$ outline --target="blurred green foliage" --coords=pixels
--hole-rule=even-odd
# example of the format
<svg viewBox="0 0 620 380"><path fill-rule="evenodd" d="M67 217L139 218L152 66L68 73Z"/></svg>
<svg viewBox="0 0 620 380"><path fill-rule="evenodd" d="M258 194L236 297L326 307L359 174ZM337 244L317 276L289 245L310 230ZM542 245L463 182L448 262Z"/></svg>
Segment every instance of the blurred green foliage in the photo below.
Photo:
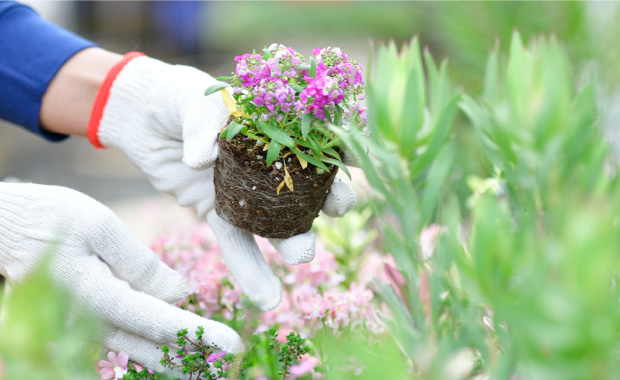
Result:
<svg viewBox="0 0 620 380"><path fill-rule="evenodd" d="M514 32L507 59L496 50L489 55L481 97L455 94L443 69L437 69L430 56L422 53L415 38L397 54L394 45L380 46L368 81L369 123L372 133L369 138L358 134L343 138L354 152L362 157L361 165L377 195L371 205L377 211L384 249L394 256L407 283L399 288L377 285L391 313L385 319L404 356L413 365L409 377L424 379L468 378L477 375L498 379L520 378L563 379L610 379L620 377L618 350L620 333L617 279L620 262L618 255L620 196L616 178L616 168L609 160L608 148L601 129L595 95L596 77L587 75L577 87L566 50L552 37L539 37L525 47L519 34ZM418 254L418 237L423 226L437 222L444 227L433 258L425 259ZM455 98L467 118L454 127ZM379 355L374 365L385 368L393 358ZM463 134L475 136L468 146L459 146ZM464 181L472 188L466 197L460 189ZM393 101L407 98L405 110ZM353 343L351 352L359 350Z"/></svg>
<svg viewBox="0 0 620 380"><path fill-rule="evenodd" d="M98 347L91 344L95 339L93 321L79 314L77 308L66 293L54 285L47 271L45 262L24 281L14 288L10 294L2 301L0 308L0 356L5 364L3 380L16 380L97 379L94 368Z"/></svg>
<svg viewBox="0 0 620 380"><path fill-rule="evenodd" d="M498 41L509 41L511 33L517 28L526 42L537 35L553 33L568 45L572 61L582 63L591 59L598 52L609 51L605 46L600 46L598 37L592 32L592 21L588 16L588 5L583 2L404 2L382 1L358 2L220 2L211 5L209 16L205 23L205 32L214 48L238 54L258 46L279 42L298 49L312 49L318 43L341 47L348 52L353 45L365 49L369 40L382 41L393 40L398 44L407 41L414 35L418 35L422 46L429 46L435 55L441 59L449 57L452 64L451 73L460 85L472 90L479 90L486 57Z"/></svg>

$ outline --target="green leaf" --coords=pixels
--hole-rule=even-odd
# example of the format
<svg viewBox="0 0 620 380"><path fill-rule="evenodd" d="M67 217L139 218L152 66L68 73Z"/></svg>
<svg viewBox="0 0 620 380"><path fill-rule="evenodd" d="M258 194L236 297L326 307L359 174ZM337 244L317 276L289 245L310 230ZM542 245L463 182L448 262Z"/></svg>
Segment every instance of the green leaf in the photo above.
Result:
<svg viewBox="0 0 620 380"><path fill-rule="evenodd" d="M310 59L311 60L310 73L310 77L315 78L316 76L316 62L312 56Z"/></svg>
<svg viewBox="0 0 620 380"><path fill-rule="evenodd" d="M454 95L448 104L443 108L432 134L431 140L428 145L426 150L419 158L415 160L411 166L411 171L412 177L416 175L423 169L425 169L436 156L443 146L450 134L456 114L460 95Z"/></svg>
<svg viewBox="0 0 620 380"><path fill-rule="evenodd" d="M342 161L341 157L336 150L330 147L326 148L323 148L322 150L323 152L332 156L341 161Z"/></svg>
<svg viewBox="0 0 620 380"><path fill-rule="evenodd" d="M303 140L307 138L310 131L311 125L311 115L306 113L303 114L301 125L302 133Z"/></svg>
<svg viewBox="0 0 620 380"><path fill-rule="evenodd" d="M298 93L300 93L304 91L304 88L298 84L294 83L289 83L288 86L290 87Z"/></svg>
<svg viewBox="0 0 620 380"><path fill-rule="evenodd" d="M226 83L220 83L222 82L215 84L207 88L205 92L205 96L207 96L220 91L225 88L230 87L230 85Z"/></svg>
<svg viewBox="0 0 620 380"><path fill-rule="evenodd" d="M216 78L217 81L227 81L232 79L232 77L228 76L221 76Z"/></svg>
<svg viewBox="0 0 620 380"><path fill-rule="evenodd" d="M335 108L335 115L334 124L337 126L342 126L342 116L343 112L342 108L338 105L336 105Z"/></svg>
<svg viewBox="0 0 620 380"><path fill-rule="evenodd" d="M292 149L296 149L295 141L287 134L280 129L275 127L259 118L259 125L261 130L269 137L273 140L279 143Z"/></svg>
<svg viewBox="0 0 620 380"><path fill-rule="evenodd" d="M266 48L263 49L264 55L264 57L267 58L273 58L273 56L270 51Z"/></svg>
<svg viewBox="0 0 620 380"><path fill-rule="evenodd" d="M270 166L278 157L280 153L283 146L279 143L274 140L273 139L270 143L268 150L266 159L267 161L267 166Z"/></svg>
<svg viewBox="0 0 620 380"><path fill-rule="evenodd" d="M296 154L307 161L307 162L316 166L326 171L327 172L329 172L329 170L325 164L324 164L319 160L314 157L302 152L302 151L294 147L293 152Z"/></svg>
<svg viewBox="0 0 620 380"><path fill-rule="evenodd" d="M434 212L438 204L439 199L446 185L449 176L452 171L452 167L454 162L455 154L453 147L449 144L442 149L437 158L430 168L428 181L423 191L421 199L421 224L425 224L429 223Z"/></svg>
<svg viewBox="0 0 620 380"><path fill-rule="evenodd" d="M422 125L425 108L425 82L422 62L421 61L419 44L417 38L412 41L410 56L410 67L406 84L404 102L405 106L402 111L400 131L401 130L399 143L401 152L406 157L416 145L416 137L418 132Z"/></svg>
<svg viewBox="0 0 620 380"><path fill-rule="evenodd" d="M219 136L221 138L226 138L226 137L228 130L227 128L226 128L222 130Z"/></svg>
<svg viewBox="0 0 620 380"><path fill-rule="evenodd" d="M231 141L242 129L246 127L245 125L237 123L233 120L228 126L226 129L227 130L226 139L227 141Z"/></svg>
<svg viewBox="0 0 620 380"><path fill-rule="evenodd" d="M325 117L327 121L331 124L334 124L330 113L329 113L327 109L325 109Z"/></svg>
<svg viewBox="0 0 620 380"><path fill-rule="evenodd" d="M309 141L307 141L300 139L295 139L296 144L299 145L300 145L306 148L312 149L313 146L312 145Z"/></svg>
<svg viewBox="0 0 620 380"><path fill-rule="evenodd" d="M351 175L347 167L339 160L323 156L319 159L323 162L337 166L339 168L351 179Z"/></svg>
<svg viewBox="0 0 620 380"><path fill-rule="evenodd" d="M311 146L311 148L314 152L315 156L319 156L322 150L321 149L317 141L316 142L316 137L313 137L309 139L308 140Z"/></svg>

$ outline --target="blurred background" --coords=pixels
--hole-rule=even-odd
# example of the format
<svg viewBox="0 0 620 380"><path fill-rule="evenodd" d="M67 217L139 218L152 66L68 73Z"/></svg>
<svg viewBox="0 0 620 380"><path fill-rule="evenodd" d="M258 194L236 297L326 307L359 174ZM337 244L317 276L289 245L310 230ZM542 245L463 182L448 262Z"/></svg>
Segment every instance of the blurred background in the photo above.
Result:
<svg viewBox="0 0 620 380"><path fill-rule="evenodd" d="M541 2L454 3L450 2L353 2L346 1L312 2L210 2L178 1L141 2L127 1L26 1L45 18L98 43L104 48L121 53L133 50L143 51L150 56L170 62L195 66L215 76L228 75L234 68L233 57L276 42L291 46L307 56L314 47L337 46L366 66L371 40L376 44L391 40L401 43L417 34L436 59L449 58L452 80L474 96L479 94L487 53L498 44L505 51L513 30L518 28L525 41L536 35L554 33L564 42L576 69L575 76L585 70L598 70L606 87L599 90L606 100L606 123L610 139L620 141L616 126L620 113L612 105L620 102L616 89L620 79L617 17L619 8L615 3ZM83 192L110 206L146 242L156 234L182 228L194 222L192 213L175 206L172 200L155 192L143 175L120 154L113 151L95 151L84 139L74 138L54 145L0 121L0 178L12 176L38 183L67 186Z"/></svg>

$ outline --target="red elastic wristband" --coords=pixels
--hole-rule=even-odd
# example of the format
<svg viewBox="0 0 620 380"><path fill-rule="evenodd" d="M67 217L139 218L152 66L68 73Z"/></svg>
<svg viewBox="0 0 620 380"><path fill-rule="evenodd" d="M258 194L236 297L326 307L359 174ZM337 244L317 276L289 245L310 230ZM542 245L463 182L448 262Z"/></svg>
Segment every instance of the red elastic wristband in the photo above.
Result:
<svg viewBox="0 0 620 380"><path fill-rule="evenodd" d="M106 105L110 94L110 90L113 83L118 75L127 63L136 57L145 56L145 54L140 52L130 52L124 55L123 59L113 66L107 74L105 79L99 89L91 111L91 116L87 128L87 135L89 140L94 147L98 149L103 149L104 147L99 140L98 133L100 124L103 114Z"/></svg>

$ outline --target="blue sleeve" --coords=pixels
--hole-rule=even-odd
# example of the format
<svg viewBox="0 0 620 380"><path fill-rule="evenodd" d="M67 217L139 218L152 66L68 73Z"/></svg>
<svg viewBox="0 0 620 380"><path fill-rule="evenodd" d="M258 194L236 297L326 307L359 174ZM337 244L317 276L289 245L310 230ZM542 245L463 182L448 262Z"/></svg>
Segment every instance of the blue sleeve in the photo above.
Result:
<svg viewBox="0 0 620 380"><path fill-rule="evenodd" d="M14 1L0 1L0 118L21 126L51 141L60 141L68 136L48 132L43 129L39 122L39 115L42 98L54 76L67 60L84 48L95 46L95 44L44 20L30 8Z"/></svg>

